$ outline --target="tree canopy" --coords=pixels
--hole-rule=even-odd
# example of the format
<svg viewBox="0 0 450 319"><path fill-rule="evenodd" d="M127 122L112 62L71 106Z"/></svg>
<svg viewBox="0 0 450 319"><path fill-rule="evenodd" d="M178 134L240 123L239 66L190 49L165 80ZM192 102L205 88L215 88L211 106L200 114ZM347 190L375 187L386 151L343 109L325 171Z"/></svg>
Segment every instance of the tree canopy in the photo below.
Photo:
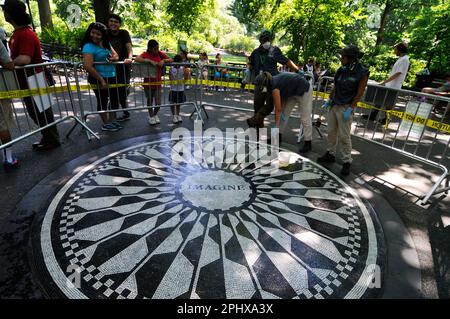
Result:
<svg viewBox="0 0 450 319"><path fill-rule="evenodd" d="M177 39L188 40L188 48L193 51L209 51L217 47L248 53L258 45L257 34L263 29L272 30L276 35L275 41L293 61L302 62L313 57L332 68L337 66L336 50L346 44L358 44L365 53L364 62L371 66L373 77L384 77L395 60L391 47L398 41L404 40L410 43L410 54L413 61L411 73L426 67L439 75L450 71L450 1L446 0L224 0L101 0L50 0L50 9L54 12L53 19L54 25L48 33L58 33L61 28L67 33L71 32L67 21L70 16L69 6L75 4L81 8L82 28L95 19L105 19L105 10L117 13L123 17L125 26L133 35L144 39L157 38L165 49L175 50ZM41 24L52 26L46 20L41 18ZM36 0L31 0L32 7L37 8ZM40 15L45 15L45 10L41 8ZM68 41L75 38L70 34Z"/></svg>

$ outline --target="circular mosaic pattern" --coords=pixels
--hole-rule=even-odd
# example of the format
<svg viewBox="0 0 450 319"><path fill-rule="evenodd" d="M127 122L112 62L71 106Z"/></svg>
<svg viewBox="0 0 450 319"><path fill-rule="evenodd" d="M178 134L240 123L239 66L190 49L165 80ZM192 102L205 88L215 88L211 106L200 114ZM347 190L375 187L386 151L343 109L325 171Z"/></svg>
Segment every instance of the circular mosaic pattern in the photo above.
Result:
<svg viewBox="0 0 450 319"><path fill-rule="evenodd" d="M43 221L40 236L40 247L45 265L54 283L68 298L359 298L365 296L372 282L373 267L377 262L377 240L371 216L356 194L338 178L320 166L291 152L288 166L280 167L277 155L271 154L267 147L238 140L189 139L183 140L168 139L135 146L110 155L85 168L65 184L50 204Z"/></svg>

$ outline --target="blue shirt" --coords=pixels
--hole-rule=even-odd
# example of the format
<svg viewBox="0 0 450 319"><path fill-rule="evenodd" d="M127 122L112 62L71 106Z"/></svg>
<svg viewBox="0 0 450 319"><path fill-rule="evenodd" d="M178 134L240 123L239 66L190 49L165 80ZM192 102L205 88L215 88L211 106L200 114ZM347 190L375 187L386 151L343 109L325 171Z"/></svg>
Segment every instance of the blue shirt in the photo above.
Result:
<svg viewBox="0 0 450 319"><path fill-rule="evenodd" d="M287 72L285 73L281 73L277 75L273 76L272 90L276 89L280 89L280 95L283 100L289 98L293 96L303 96L309 90L310 86L309 82L302 76L296 73Z"/></svg>
<svg viewBox="0 0 450 319"><path fill-rule="evenodd" d="M103 48L95 44L91 43L87 43L83 46L82 53L85 54L90 54L93 56L94 62L106 62L111 53L111 51L105 48ZM115 66L111 64L109 65L103 64L105 65L94 65L95 68L100 75L104 78L108 78L115 77L116 73Z"/></svg>

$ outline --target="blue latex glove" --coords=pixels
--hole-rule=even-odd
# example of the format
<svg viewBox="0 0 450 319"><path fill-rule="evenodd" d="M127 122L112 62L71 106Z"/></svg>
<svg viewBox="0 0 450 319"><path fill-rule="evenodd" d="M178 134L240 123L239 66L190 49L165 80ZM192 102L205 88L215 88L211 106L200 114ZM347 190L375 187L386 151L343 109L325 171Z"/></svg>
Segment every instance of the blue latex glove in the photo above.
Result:
<svg viewBox="0 0 450 319"><path fill-rule="evenodd" d="M285 117L284 112L281 112L280 115L280 123L285 121Z"/></svg>
<svg viewBox="0 0 450 319"><path fill-rule="evenodd" d="M322 106L322 108L321 106L323 112L328 111L331 107L332 103L330 99L328 99Z"/></svg>
<svg viewBox="0 0 450 319"><path fill-rule="evenodd" d="M343 115L343 119L346 123L349 120L351 115L353 111L353 108L352 107L348 107L344 110Z"/></svg>

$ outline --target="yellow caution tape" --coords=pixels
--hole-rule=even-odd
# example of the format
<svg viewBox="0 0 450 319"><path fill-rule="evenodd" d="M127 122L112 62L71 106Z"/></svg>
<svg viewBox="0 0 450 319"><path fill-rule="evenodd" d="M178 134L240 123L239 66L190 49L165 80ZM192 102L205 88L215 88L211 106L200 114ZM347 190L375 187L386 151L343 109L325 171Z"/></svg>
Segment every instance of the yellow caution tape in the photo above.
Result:
<svg viewBox="0 0 450 319"><path fill-rule="evenodd" d="M404 120L419 124L424 125L430 128L443 132L450 133L450 124L442 123L439 121L432 120L427 118L425 118L404 112L400 111L392 110L381 109L365 103L359 102L357 107L368 109L381 111L386 112L388 121L390 116L396 117ZM323 92L319 92L315 91L314 94L324 99L328 99L330 94Z"/></svg>
<svg viewBox="0 0 450 319"><path fill-rule="evenodd" d="M137 82L129 84L114 84L108 85L108 88L133 87L141 86L146 87L166 85L178 85L183 84L194 85L215 86L225 87L238 89L242 87L240 82L238 82L211 80L200 80L190 79L188 80L158 81L159 82ZM372 109L386 112L388 120L390 116L393 116L408 121L420 124L442 132L450 133L450 124L443 123L433 120L417 116L400 111L380 109L366 103L360 102L357 107L368 109ZM32 96L36 96L54 93L61 93L66 92L69 90L73 92L77 91L77 87L74 85L57 86L35 89L4 91L0 91L0 99L5 99L22 98ZM86 91L92 89L98 89L100 85L89 84L79 86L81 91ZM314 95L325 99L329 99L329 94L325 92L320 92L314 91ZM253 84L246 84L244 89L249 90L255 89Z"/></svg>

